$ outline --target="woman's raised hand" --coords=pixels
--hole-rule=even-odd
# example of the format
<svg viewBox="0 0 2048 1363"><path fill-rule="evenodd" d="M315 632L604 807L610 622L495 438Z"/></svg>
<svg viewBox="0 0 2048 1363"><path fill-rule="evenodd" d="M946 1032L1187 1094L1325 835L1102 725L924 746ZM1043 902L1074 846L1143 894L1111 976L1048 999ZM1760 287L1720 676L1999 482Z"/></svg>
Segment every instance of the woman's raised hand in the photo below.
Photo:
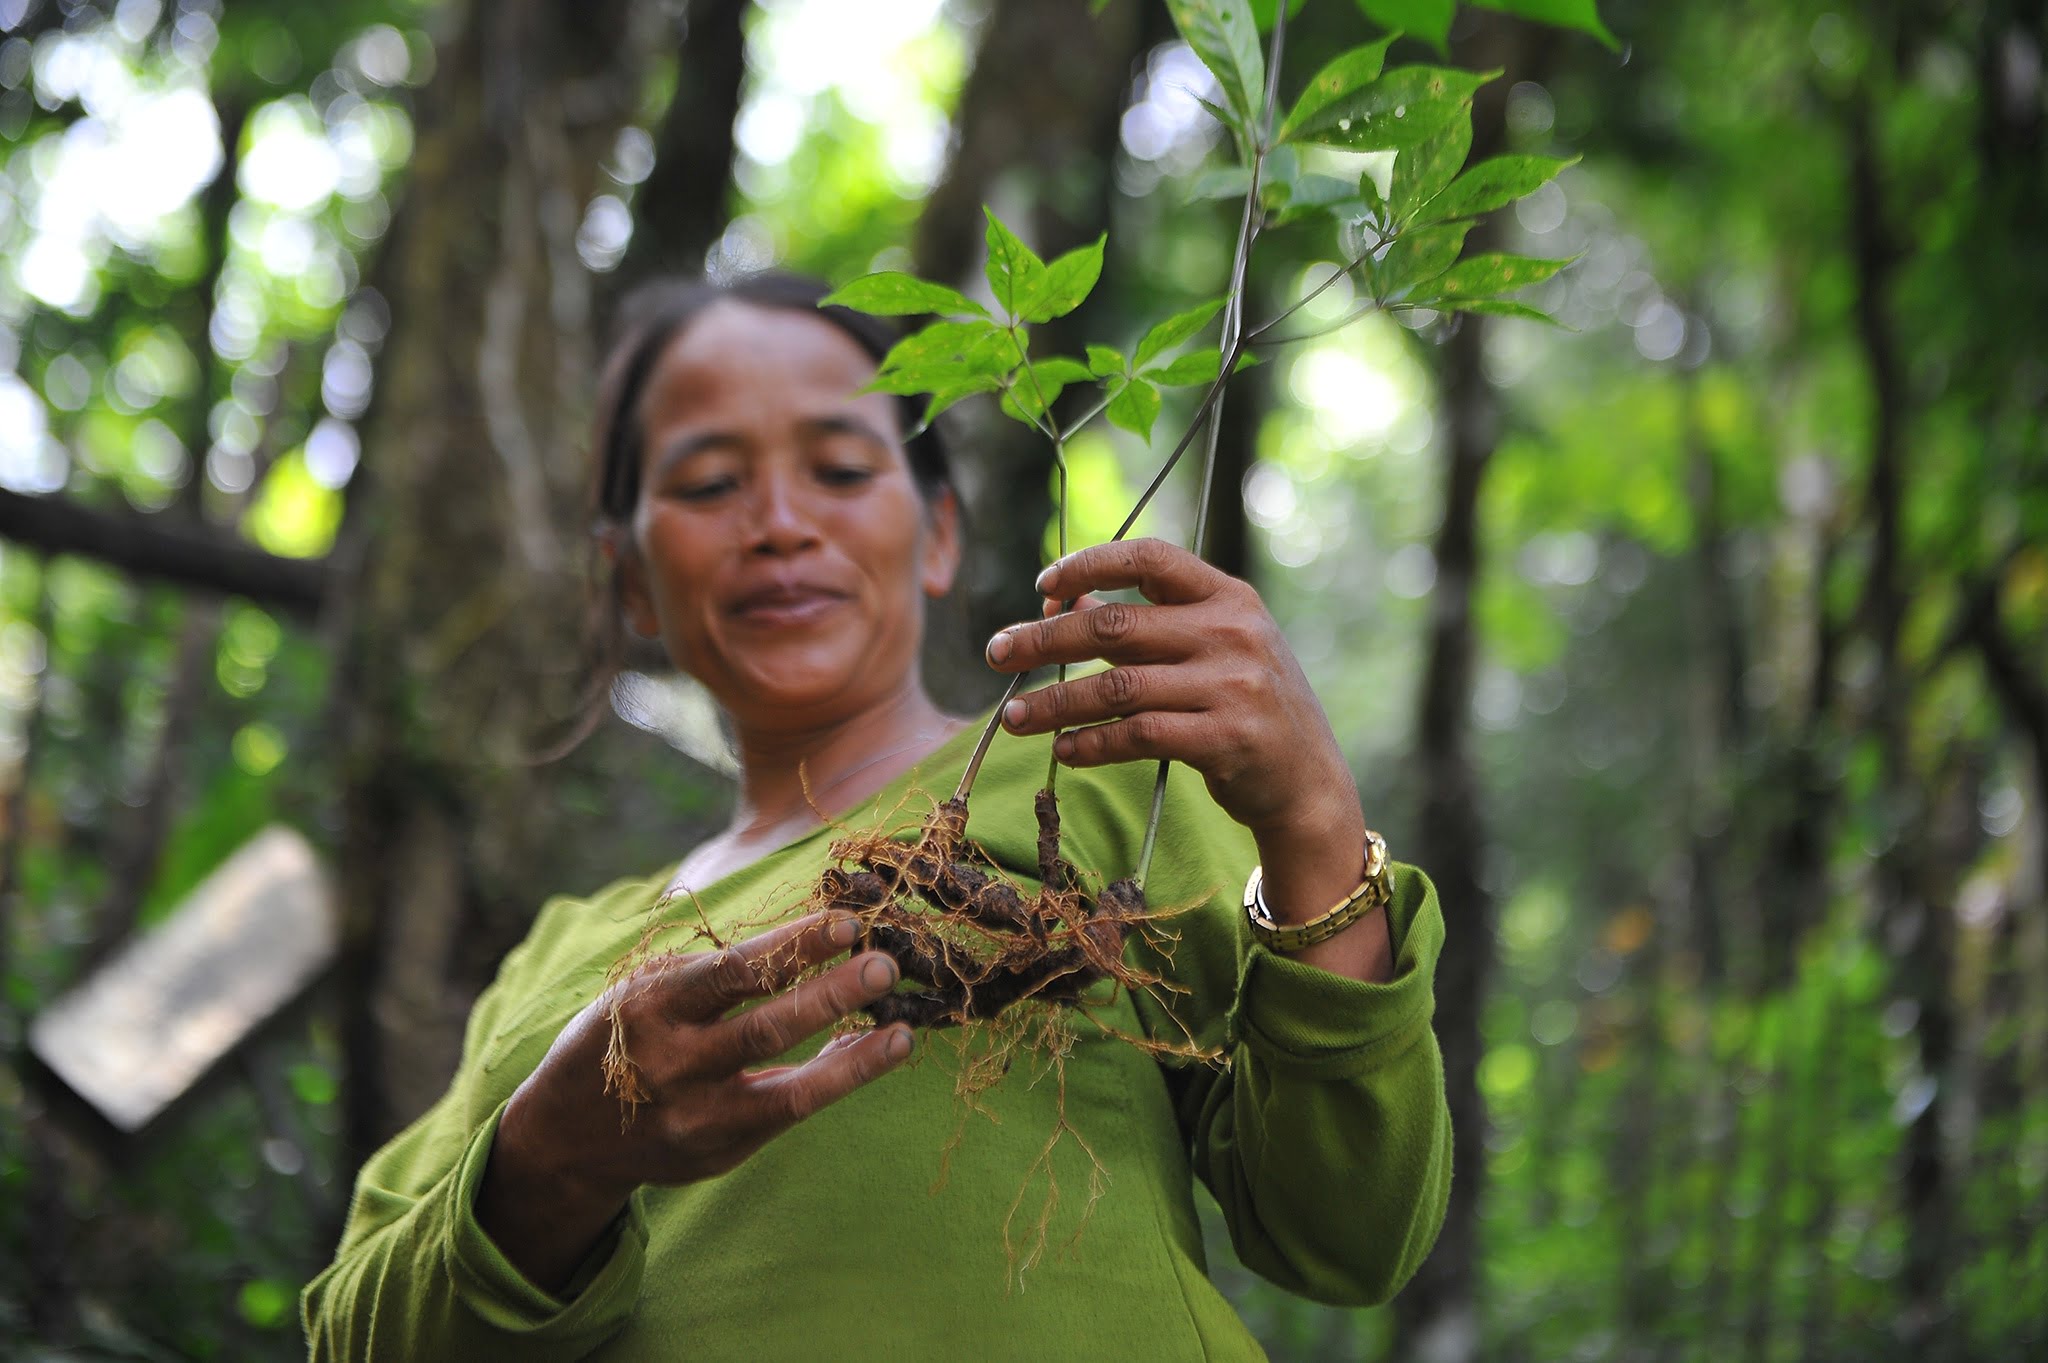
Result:
<svg viewBox="0 0 2048 1363"><path fill-rule="evenodd" d="M475 1208L479 1223L514 1265L543 1288L564 1283L639 1185L692 1183L731 1170L779 1133L904 1062L912 1050L910 1029L899 1025L836 1038L803 1064L760 1067L889 991L898 979L898 965L882 952L864 953L799 983L800 974L847 950L857 929L851 916L814 914L716 952L663 956L613 986L567 1024L539 1066L514 1093L502 1115ZM616 1004L621 1039L641 1099L628 1115L603 1077Z"/></svg>
<svg viewBox="0 0 2048 1363"><path fill-rule="evenodd" d="M1072 553L1044 570L1037 588L1050 601L1072 601L1092 593L1135 587L1150 604L1107 602L1007 628L990 640L987 661L1004 673L1101 658L1111 669L1017 696L1006 709L1003 723L1014 734L1067 729L1054 749L1061 762L1079 767L1142 759L1172 758L1200 771L1218 805L1254 833L1289 827L1323 827L1357 818L1358 790L1322 708L1278 628L1253 587L1178 547L1152 538L1102 544Z"/></svg>

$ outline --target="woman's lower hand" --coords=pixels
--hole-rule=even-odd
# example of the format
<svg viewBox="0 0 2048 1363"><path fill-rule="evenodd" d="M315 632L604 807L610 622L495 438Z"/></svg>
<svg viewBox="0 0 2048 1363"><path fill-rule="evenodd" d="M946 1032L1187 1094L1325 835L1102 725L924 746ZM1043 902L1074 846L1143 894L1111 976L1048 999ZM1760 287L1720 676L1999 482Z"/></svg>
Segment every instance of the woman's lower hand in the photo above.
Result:
<svg viewBox="0 0 2048 1363"><path fill-rule="evenodd" d="M717 1176L737 1166L773 1137L902 1063L912 1052L911 1032L900 1024L836 1038L803 1064L761 1067L891 990L899 977L896 962L880 952L866 952L800 983L798 976L848 949L857 929L851 916L814 914L719 951L659 957L609 989L567 1024L544 1059L513 1095L502 1115L476 1205L478 1222L517 1268L540 1286L554 1288L566 1281L639 1185L683 1184ZM615 1007L619 1034L640 1099L628 1109L604 1077Z"/></svg>

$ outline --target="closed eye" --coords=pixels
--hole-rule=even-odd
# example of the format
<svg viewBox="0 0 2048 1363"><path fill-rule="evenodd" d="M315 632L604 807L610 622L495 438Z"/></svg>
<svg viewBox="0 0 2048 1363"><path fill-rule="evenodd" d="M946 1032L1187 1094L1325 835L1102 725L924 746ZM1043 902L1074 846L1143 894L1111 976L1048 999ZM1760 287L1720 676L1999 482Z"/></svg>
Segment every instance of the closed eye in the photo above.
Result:
<svg viewBox="0 0 2048 1363"><path fill-rule="evenodd" d="M714 479L678 484L665 490L665 495L689 502L698 503L712 501L737 487L737 481L730 477L720 477Z"/></svg>
<svg viewBox="0 0 2048 1363"><path fill-rule="evenodd" d="M831 487L850 488L861 486L873 480L875 472L872 468L862 465L834 465L821 468L816 475L820 481Z"/></svg>

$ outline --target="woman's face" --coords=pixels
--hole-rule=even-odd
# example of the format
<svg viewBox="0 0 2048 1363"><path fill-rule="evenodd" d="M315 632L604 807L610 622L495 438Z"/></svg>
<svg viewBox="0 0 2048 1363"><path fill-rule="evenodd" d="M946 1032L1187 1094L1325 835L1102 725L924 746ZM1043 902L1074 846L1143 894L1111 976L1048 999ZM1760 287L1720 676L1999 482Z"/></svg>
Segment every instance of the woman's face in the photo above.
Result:
<svg viewBox="0 0 2048 1363"><path fill-rule="evenodd" d="M629 621L642 636L661 637L675 665L700 679L743 727L802 729L853 716L917 684L925 598L948 590L959 559L955 510L949 492L926 504L901 445L893 397L856 392L874 376L875 364L852 338L818 317L724 299L706 309L671 340L651 371L641 400L642 482L622 582Z"/></svg>

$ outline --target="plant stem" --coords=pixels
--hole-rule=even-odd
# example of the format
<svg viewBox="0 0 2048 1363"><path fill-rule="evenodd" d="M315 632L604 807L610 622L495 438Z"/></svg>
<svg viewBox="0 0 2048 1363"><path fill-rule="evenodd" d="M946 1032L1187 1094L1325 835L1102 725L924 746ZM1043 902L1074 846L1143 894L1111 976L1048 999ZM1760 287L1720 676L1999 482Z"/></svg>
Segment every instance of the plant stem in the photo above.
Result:
<svg viewBox="0 0 2048 1363"><path fill-rule="evenodd" d="M1263 163L1270 143L1284 42L1287 0L1277 2L1267 65L1265 104L1255 143L1223 320L1223 360L1206 408L1206 447L1190 548L1199 558L1204 552L1223 414L1223 392L1243 345L1243 318L1250 254L1260 226L1259 195ZM1141 892L1145 884L1160 822L1171 761L1163 758L1158 765L1151 807L1133 880ZM1147 493L1147 498L1163 479L1164 469ZM1135 522L1138 511L1134 510L1125 527ZM1178 448L1167 466L1180 456ZM1180 450L1189 442L1184 437Z"/></svg>

